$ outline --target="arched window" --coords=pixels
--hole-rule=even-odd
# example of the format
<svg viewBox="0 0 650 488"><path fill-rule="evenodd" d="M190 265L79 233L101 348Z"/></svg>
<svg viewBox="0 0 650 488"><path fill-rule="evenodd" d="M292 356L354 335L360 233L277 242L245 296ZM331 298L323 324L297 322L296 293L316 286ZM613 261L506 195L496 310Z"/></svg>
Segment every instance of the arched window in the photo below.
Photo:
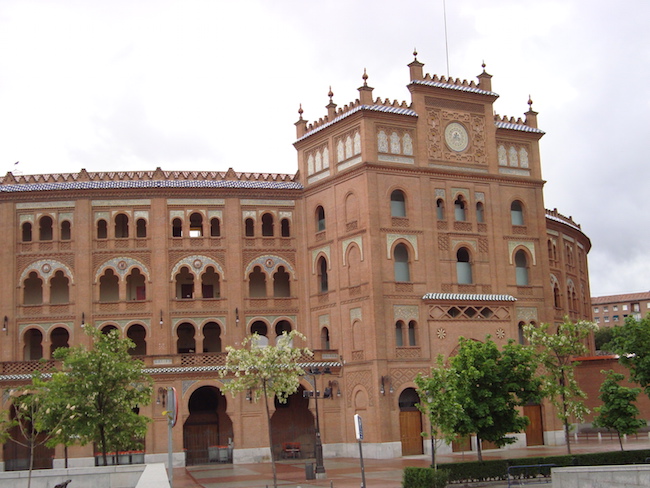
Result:
<svg viewBox="0 0 650 488"><path fill-rule="evenodd" d="M323 207L319 205L316 209L316 226L317 232L325 231L326 227L325 212Z"/></svg>
<svg viewBox="0 0 650 488"><path fill-rule="evenodd" d="M123 214L118 214L115 218L115 238L129 238L129 229L128 224L129 220L127 215Z"/></svg>
<svg viewBox="0 0 650 488"><path fill-rule="evenodd" d="M457 264L456 262L458 284L473 284L472 270L469 251L465 247L461 247L457 252Z"/></svg>
<svg viewBox="0 0 650 488"><path fill-rule="evenodd" d="M210 221L210 233L211 237L219 237L221 236L220 227L220 220L217 218L212 218Z"/></svg>
<svg viewBox="0 0 650 488"><path fill-rule="evenodd" d="M258 335L258 342L255 344L259 347L263 347L269 345L268 334L268 328L265 322L259 321L255 321L251 326L251 335L256 334Z"/></svg>
<svg viewBox="0 0 650 488"><path fill-rule="evenodd" d="M220 276L211 265L206 270L202 275L201 278L202 298L207 299L220 298Z"/></svg>
<svg viewBox="0 0 650 488"><path fill-rule="evenodd" d="M247 218L245 221L245 236L248 237L254 237L254 222L252 218Z"/></svg>
<svg viewBox="0 0 650 488"><path fill-rule="evenodd" d="M260 266L255 266L253 270L249 276L249 296L253 298L258 297L258 298L267 296L266 287L266 274L262 270Z"/></svg>
<svg viewBox="0 0 650 488"><path fill-rule="evenodd" d="M119 299L119 279L113 270L108 268L100 278L100 293L99 302L117 302Z"/></svg>
<svg viewBox="0 0 650 488"><path fill-rule="evenodd" d="M444 200L439 198L436 202L436 212L437 220L441 220L439 221L445 220L445 209Z"/></svg>
<svg viewBox="0 0 650 488"><path fill-rule="evenodd" d="M325 293L329 291L328 282L328 277L327 262L325 258L321 256L317 262L318 278L318 289L320 293Z"/></svg>
<svg viewBox="0 0 650 488"><path fill-rule="evenodd" d="M281 220L281 236L284 237L290 237L290 220L285 218Z"/></svg>
<svg viewBox="0 0 650 488"><path fill-rule="evenodd" d="M69 348L69 332L63 327L57 327L50 332L50 358L55 350L59 348Z"/></svg>
<svg viewBox="0 0 650 488"><path fill-rule="evenodd" d="M477 202L476 207L476 217L477 223L484 223L485 221L484 210L484 206L482 202Z"/></svg>
<svg viewBox="0 0 650 488"><path fill-rule="evenodd" d="M57 270L53 276L50 281L50 303L55 304L60 304L69 303L69 280L64 274L62 270Z"/></svg>
<svg viewBox="0 0 650 488"><path fill-rule="evenodd" d="M22 225L22 242L31 242L32 240L32 224L29 222L24 222Z"/></svg>
<svg viewBox="0 0 650 488"><path fill-rule="evenodd" d="M182 237L182 220L179 218L174 218L172 222L172 237Z"/></svg>
<svg viewBox="0 0 650 488"><path fill-rule="evenodd" d="M177 354L190 353L196 353L195 329L193 325L189 323L182 323L177 329Z"/></svg>
<svg viewBox="0 0 650 488"><path fill-rule="evenodd" d="M67 241L71 239L71 222L66 220L61 223L60 235L60 239L63 241Z"/></svg>
<svg viewBox="0 0 650 488"><path fill-rule="evenodd" d="M521 202L516 200L511 203L511 221L512 225L524 225L524 221L523 208Z"/></svg>
<svg viewBox="0 0 650 488"><path fill-rule="evenodd" d="M107 239L108 235L107 228L107 224L106 220L102 219L101 219L97 221L97 239Z"/></svg>
<svg viewBox="0 0 650 488"><path fill-rule="evenodd" d="M136 237L139 238L146 238L147 236L147 223L145 219L141 218L137 220L136 225Z"/></svg>
<svg viewBox="0 0 650 488"><path fill-rule="evenodd" d="M33 328L26 331L24 337L25 344L24 345L24 360L37 360L42 359L43 355L43 349L42 344L43 336L41 331Z"/></svg>
<svg viewBox="0 0 650 488"><path fill-rule="evenodd" d="M561 308L561 300L560 289L559 285L556 281L553 285L554 301L554 307L557 308Z"/></svg>
<svg viewBox="0 0 650 488"><path fill-rule="evenodd" d="M43 282L36 272L32 271L24 282L23 295L23 303L26 305L39 305L43 303Z"/></svg>
<svg viewBox="0 0 650 488"><path fill-rule="evenodd" d="M208 322L203 328L203 353L217 353L222 351L221 328L217 323L213 322Z"/></svg>
<svg viewBox="0 0 650 488"><path fill-rule="evenodd" d="M103 335L107 335L114 331L115 331L119 334L118 328L114 325L110 324L108 325L106 325L101 328L101 332Z"/></svg>
<svg viewBox="0 0 650 488"><path fill-rule="evenodd" d="M394 277L396 282L411 282L410 273L409 256L408 249L405 244L401 243L395 246L393 258L394 260Z"/></svg>
<svg viewBox="0 0 650 488"><path fill-rule="evenodd" d="M183 266L180 270L176 277L176 299L194 299L194 275L190 272L189 267Z"/></svg>
<svg viewBox="0 0 650 488"><path fill-rule="evenodd" d="M283 266L279 266L278 270L273 276L273 281L274 297L290 297L290 277L288 273Z"/></svg>
<svg viewBox="0 0 650 488"><path fill-rule="evenodd" d="M331 349L330 348L330 338L329 331L327 327L323 327L321 330L321 348L327 350Z"/></svg>
<svg viewBox="0 0 650 488"><path fill-rule="evenodd" d="M466 221L466 204L462 196L459 195L454 203L454 213L456 221Z"/></svg>
<svg viewBox="0 0 650 488"><path fill-rule="evenodd" d="M522 320L518 325L518 340L519 344L525 344L525 339L524 326L525 324Z"/></svg>
<svg viewBox="0 0 650 488"><path fill-rule="evenodd" d="M274 219L273 215L269 213L265 213L262 217L262 236L269 237L274 236Z"/></svg>
<svg viewBox="0 0 650 488"><path fill-rule="evenodd" d="M551 239L548 239L547 242L548 254L549 260L550 260L552 264L554 261L553 251L554 251L553 247L553 243Z"/></svg>
<svg viewBox="0 0 650 488"><path fill-rule="evenodd" d="M146 292L145 277L138 268L133 268L133 269L126 279L126 295L127 300L146 300Z"/></svg>
<svg viewBox="0 0 650 488"><path fill-rule="evenodd" d="M49 241L53 239L53 222L51 217L47 216L42 216L39 222L39 241Z"/></svg>
<svg viewBox="0 0 650 488"><path fill-rule="evenodd" d="M139 324L131 325L127 331L127 337L134 343L134 347L128 350L130 355L137 356L142 356L146 355L146 330L144 326Z"/></svg>
<svg viewBox="0 0 650 488"><path fill-rule="evenodd" d="M396 347L403 347L404 343L403 332L404 328L404 324L401 320L396 322L395 327L395 335Z"/></svg>
<svg viewBox="0 0 650 488"><path fill-rule="evenodd" d="M408 327L408 338L409 346L415 346L417 345L416 336L416 322L414 321L410 321Z"/></svg>
<svg viewBox="0 0 650 488"><path fill-rule="evenodd" d="M289 334L291 332L292 328L290 323L286 320L281 320L276 324L275 329L276 338L277 338L283 335L283 333Z"/></svg>
<svg viewBox="0 0 650 488"><path fill-rule="evenodd" d="M192 239L192 237L203 237L203 217L201 213L195 212L190 215L190 228L189 235Z"/></svg>
<svg viewBox="0 0 650 488"><path fill-rule="evenodd" d="M390 200L391 206L391 216L400 218L401 217L406 217L406 211L405 198L404 193L400 190L394 190L391 194Z"/></svg>
<svg viewBox="0 0 650 488"><path fill-rule="evenodd" d="M520 250L515 253L516 280L516 284L519 286L529 286L529 278L528 259L525 251Z"/></svg>

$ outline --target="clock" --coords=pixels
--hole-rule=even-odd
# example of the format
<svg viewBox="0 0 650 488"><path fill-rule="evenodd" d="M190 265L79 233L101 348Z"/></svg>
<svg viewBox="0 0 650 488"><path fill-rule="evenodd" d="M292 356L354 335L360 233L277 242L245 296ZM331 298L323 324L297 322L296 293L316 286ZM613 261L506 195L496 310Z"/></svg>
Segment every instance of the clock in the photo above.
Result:
<svg viewBox="0 0 650 488"><path fill-rule="evenodd" d="M445 141L450 149L456 152L461 152L467 149L469 142L469 136L465 127L461 124L457 122L452 122L447 125L445 129Z"/></svg>

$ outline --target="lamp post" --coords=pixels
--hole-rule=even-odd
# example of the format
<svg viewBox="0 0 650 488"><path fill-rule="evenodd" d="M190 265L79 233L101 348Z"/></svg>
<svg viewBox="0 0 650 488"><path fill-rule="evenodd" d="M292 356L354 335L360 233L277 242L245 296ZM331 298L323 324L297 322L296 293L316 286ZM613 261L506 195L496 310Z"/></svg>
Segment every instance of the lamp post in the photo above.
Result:
<svg viewBox="0 0 650 488"><path fill-rule="evenodd" d="M176 391L174 387L158 388L157 404L162 404L163 414L167 417L168 431L168 458L169 480L170 488L173 488L173 462L172 455L173 451L172 434L172 429L177 422L178 409Z"/></svg>
<svg viewBox="0 0 650 488"><path fill-rule="evenodd" d="M325 398L333 398L333 387L338 385L337 381L331 382L325 390L323 396L321 396L316 384L316 376L322 374L330 374L329 367L322 370L319 368L309 368L307 373L312 376L314 388L314 391L304 391L302 395L306 398L313 398L315 403L315 418L316 422L315 439L315 456L316 462L315 473L317 479L325 479L326 475L323 459L323 454L322 441L320 432L318 400ZM336 395L340 397L340 389Z"/></svg>

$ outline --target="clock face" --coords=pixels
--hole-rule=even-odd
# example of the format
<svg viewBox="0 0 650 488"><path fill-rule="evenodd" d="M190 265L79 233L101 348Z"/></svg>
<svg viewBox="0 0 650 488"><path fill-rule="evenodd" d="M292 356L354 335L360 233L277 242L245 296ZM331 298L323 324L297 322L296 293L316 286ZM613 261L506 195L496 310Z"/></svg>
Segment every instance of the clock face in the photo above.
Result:
<svg viewBox="0 0 650 488"><path fill-rule="evenodd" d="M457 122L452 122L445 127L445 140L450 149L457 152L463 151L468 148L469 138L467 131L463 125Z"/></svg>

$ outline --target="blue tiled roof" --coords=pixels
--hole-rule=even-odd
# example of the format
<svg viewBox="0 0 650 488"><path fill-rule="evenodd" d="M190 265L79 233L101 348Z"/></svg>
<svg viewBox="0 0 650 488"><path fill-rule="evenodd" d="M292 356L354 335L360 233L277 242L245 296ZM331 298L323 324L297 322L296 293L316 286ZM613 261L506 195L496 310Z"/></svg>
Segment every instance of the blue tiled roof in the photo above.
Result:
<svg viewBox="0 0 650 488"><path fill-rule="evenodd" d="M0 184L0 193L70 190L117 189L126 189L171 188L224 188L257 189L296 190L303 189L302 183L296 182L222 180L122 180L118 181L84 181L14 184Z"/></svg>
<svg viewBox="0 0 650 488"><path fill-rule="evenodd" d="M497 97L500 96L496 93L491 91L483 90L475 86L463 85L458 85L451 83L429 80L412 80L411 83L416 84L436 87L479 94L493 96Z"/></svg>
<svg viewBox="0 0 650 488"><path fill-rule="evenodd" d="M380 105L360 105L338 116L331 121L324 124L308 132L295 142L299 142L324 129L362 110L379 112L410 116L415 117L419 116L414 110L407 108L396 107Z"/></svg>
<svg viewBox="0 0 650 488"><path fill-rule="evenodd" d="M535 128L522 124L517 124L508 122L500 121L496 121L495 124L497 128L507 129L533 133L545 134L545 132L537 128Z"/></svg>
<svg viewBox="0 0 650 488"><path fill-rule="evenodd" d="M450 293L427 293L421 298L424 300L444 300L467 301L516 301L516 298L510 295L504 294L472 294Z"/></svg>

